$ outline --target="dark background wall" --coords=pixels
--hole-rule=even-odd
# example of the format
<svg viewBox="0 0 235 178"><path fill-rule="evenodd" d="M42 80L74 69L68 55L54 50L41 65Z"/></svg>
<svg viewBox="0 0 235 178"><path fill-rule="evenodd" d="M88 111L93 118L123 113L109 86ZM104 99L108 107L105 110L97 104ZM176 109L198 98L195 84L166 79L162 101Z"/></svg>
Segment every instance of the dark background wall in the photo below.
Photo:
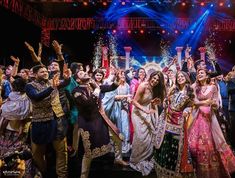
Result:
<svg viewBox="0 0 235 178"><path fill-rule="evenodd" d="M0 65L8 65L14 63L9 58L10 55L18 56L21 60L20 67L24 67L31 68L34 64L27 50L24 45L24 41L28 41L37 50L41 35L40 28L32 24L26 20L0 6L0 21L1 25L0 42ZM51 40L55 39L64 44L64 51L68 62L77 61L89 64L93 56L94 44L97 40L100 33L91 33L91 31L51 31ZM123 46L131 45L133 48L132 55L160 56L161 53L160 48L160 44L161 40L175 41L174 40L177 36L167 39L167 36L164 36L156 32L145 32L145 34L135 33L133 30L132 34L117 34L118 51L120 55L124 55ZM217 34L218 42L222 48L222 51L218 54L220 64L221 62L224 71L228 71L235 63L235 32L218 32ZM50 48L43 47L43 62L47 65L54 54L52 49ZM201 42L197 45L203 45L206 36L202 36ZM199 57L199 53L195 51L195 58ZM103 34L108 33L105 30Z"/></svg>

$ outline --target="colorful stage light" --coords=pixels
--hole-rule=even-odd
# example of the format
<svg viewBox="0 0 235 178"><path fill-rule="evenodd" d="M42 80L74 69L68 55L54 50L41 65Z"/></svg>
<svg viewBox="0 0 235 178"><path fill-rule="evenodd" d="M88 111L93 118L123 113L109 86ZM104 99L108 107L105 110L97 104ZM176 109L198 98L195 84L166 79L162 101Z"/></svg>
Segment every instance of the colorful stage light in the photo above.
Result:
<svg viewBox="0 0 235 178"><path fill-rule="evenodd" d="M182 6L186 6L186 3L184 2L182 2Z"/></svg>
<svg viewBox="0 0 235 178"><path fill-rule="evenodd" d="M219 5L221 7L225 4L222 2L220 2Z"/></svg>
<svg viewBox="0 0 235 178"><path fill-rule="evenodd" d="M116 29L113 29L112 33L115 34L117 32Z"/></svg>
<svg viewBox="0 0 235 178"><path fill-rule="evenodd" d="M131 34L131 30L126 31L129 33L127 34Z"/></svg>
<svg viewBox="0 0 235 178"><path fill-rule="evenodd" d="M85 6L89 5L88 4L88 2L84 1L83 4Z"/></svg>
<svg viewBox="0 0 235 178"><path fill-rule="evenodd" d="M206 4L203 2L201 2L200 5L203 6Z"/></svg>
<svg viewBox="0 0 235 178"><path fill-rule="evenodd" d="M144 30L140 30L140 33L143 34L144 32Z"/></svg>
<svg viewBox="0 0 235 178"><path fill-rule="evenodd" d="M103 4L103 6L107 6L107 2L104 1Z"/></svg>
<svg viewBox="0 0 235 178"><path fill-rule="evenodd" d="M125 1L121 1L123 2L121 3L123 6L127 4L126 3Z"/></svg>

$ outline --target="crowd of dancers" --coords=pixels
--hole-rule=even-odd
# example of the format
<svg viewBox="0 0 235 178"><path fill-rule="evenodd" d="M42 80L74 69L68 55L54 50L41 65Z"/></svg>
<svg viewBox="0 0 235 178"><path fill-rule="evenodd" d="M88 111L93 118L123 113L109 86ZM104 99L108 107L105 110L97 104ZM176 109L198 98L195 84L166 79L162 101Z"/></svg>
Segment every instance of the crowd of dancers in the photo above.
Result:
<svg viewBox="0 0 235 178"><path fill-rule="evenodd" d="M88 178L91 163L94 158L102 156L112 151L115 156L114 163L123 166L128 166L137 171L141 172L143 176L147 176L155 169L156 177L190 177L219 178L230 177L235 170L235 157L233 151L235 147L235 65L227 75L223 74L216 59L210 59L211 69L205 60L195 60L189 54L191 48L186 47L186 54L181 67L175 58L161 71L153 71L148 75L144 68L123 70L113 66L109 68L99 68L91 71L89 66L84 67L83 64L74 62L69 66L65 63L62 51L62 45L53 40L52 46L57 56L48 66L43 65L41 60L42 48L41 44L37 54L32 46L26 42L24 43L36 65L29 69L18 69L20 61L19 57L10 56L15 65L2 66L0 70L1 89L0 146L0 162L1 176L8 176L13 173L16 177L47 177L49 151L55 152L56 164L56 173L59 178L68 178L68 162L71 157L82 156L81 178ZM124 161L122 157L126 153L130 153L130 161Z"/></svg>

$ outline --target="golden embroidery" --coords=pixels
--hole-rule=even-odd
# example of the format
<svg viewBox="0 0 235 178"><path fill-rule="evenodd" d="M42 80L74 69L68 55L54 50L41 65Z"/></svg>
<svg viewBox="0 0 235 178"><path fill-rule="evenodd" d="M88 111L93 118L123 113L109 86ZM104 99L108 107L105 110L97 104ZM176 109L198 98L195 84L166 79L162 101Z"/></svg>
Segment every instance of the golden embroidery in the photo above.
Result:
<svg viewBox="0 0 235 178"><path fill-rule="evenodd" d="M85 156L88 157L95 158L103 155L111 151L111 146L110 144L101 146L102 147L97 147L92 150L90 149L91 143L89 137L90 139L90 136L89 131L84 131L82 128L81 130L81 134L83 141L84 148L85 152Z"/></svg>
<svg viewBox="0 0 235 178"><path fill-rule="evenodd" d="M77 92L75 92L74 97L77 98L77 97L83 95L81 93Z"/></svg>

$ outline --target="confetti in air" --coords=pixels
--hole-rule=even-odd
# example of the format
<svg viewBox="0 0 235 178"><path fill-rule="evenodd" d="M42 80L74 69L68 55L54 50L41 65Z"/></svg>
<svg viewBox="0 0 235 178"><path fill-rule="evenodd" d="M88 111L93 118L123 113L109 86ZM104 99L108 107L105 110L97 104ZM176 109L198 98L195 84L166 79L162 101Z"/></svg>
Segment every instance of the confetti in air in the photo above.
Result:
<svg viewBox="0 0 235 178"><path fill-rule="evenodd" d="M110 63L117 68L118 66L118 61L117 48L117 44L116 39L111 33L109 36L109 51L110 59Z"/></svg>
<svg viewBox="0 0 235 178"><path fill-rule="evenodd" d="M101 66L102 56L102 51L103 41L101 37L100 36L97 42L94 47L94 54L93 61L93 65L95 69L99 68Z"/></svg>
<svg viewBox="0 0 235 178"><path fill-rule="evenodd" d="M207 51L206 52L208 59L208 60L212 61L217 59L216 56L221 56L221 54L220 54L222 51L222 46L219 44L215 42L218 41L218 35L217 37L216 32L211 32L207 39L205 41L205 46Z"/></svg>
<svg viewBox="0 0 235 178"><path fill-rule="evenodd" d="M160 65L167 66L167 64L169 60L171 55L170 54L170 47L167 42L166 42L162 40L161 39L160 46L161 50L162 62L161 60Z"/></svg>

